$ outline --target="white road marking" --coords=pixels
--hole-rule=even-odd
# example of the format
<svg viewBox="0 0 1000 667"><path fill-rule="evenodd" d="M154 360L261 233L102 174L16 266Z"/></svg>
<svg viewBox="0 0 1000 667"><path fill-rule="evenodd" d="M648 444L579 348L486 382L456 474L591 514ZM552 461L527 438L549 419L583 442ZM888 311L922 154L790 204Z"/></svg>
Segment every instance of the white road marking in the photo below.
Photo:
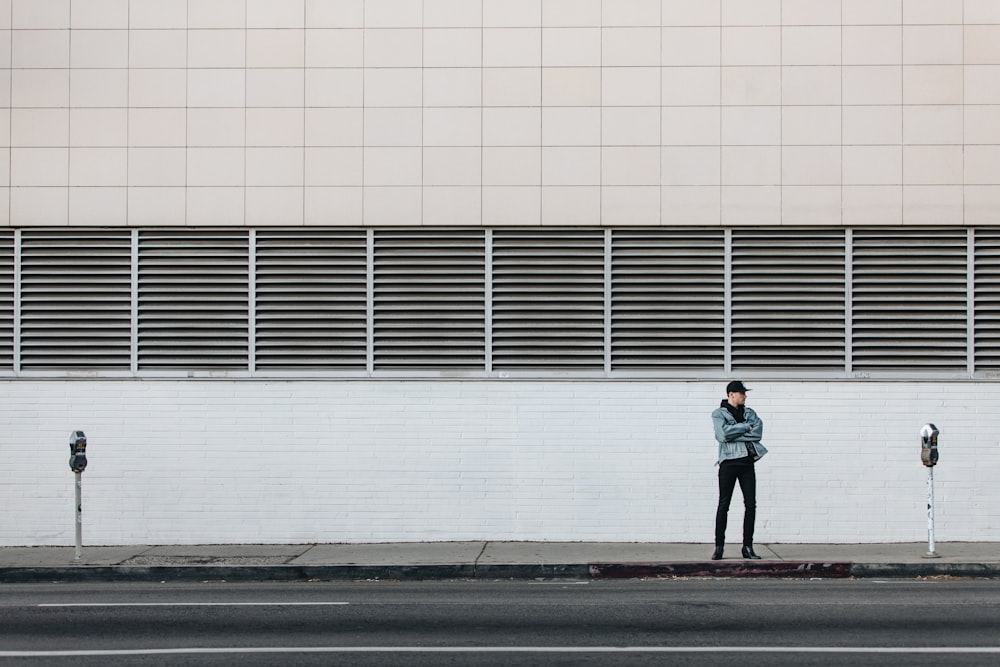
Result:
<svg viewBox="0 0 1000 667"><path fill-rule="evenodd" d="M351 604L347 602L181 602L143 603L127 602L125 603L56 603L38 604L37 607L59 608L118 607L238 607L242 606L249 607L276 606L345 606Z"/></svg>
<svg viewBox="0 0 1000 667"><path fill-rule="evenodd" d="M701 654L725 653L782 654L864 654L881 655L916 654L940 655L955 654L1000 654L1000 647L881 647L735 646L712 647L700 646L651 646L647 647L569 646L466 647L396 646L346 646L342 647L252 647L88 650L0 651L0 658L27 657L101 657L171 655L224 654L361 653L498 653L552 653L583 654L602 653L637 654L641 653L674 654L694 653Z"/></svg>

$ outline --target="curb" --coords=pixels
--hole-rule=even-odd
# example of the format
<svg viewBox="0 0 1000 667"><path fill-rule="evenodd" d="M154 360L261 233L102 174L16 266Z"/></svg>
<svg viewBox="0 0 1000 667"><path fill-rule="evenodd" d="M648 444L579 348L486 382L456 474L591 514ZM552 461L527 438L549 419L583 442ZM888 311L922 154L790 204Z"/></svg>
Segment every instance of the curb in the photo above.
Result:
<svg viewBox="0 0 1000 667"><path fill-rule="evenodd" d="M336 581L420 581L443 580L483 580L592 579L590 565L501 564L477 566L473 564L442 564L437 565L327 565L307 566L285 565L253 566L197 565L161 566L99 566L75 565L52 567L16 567L0 568L0 584L49 583L63 582L80 583L125 582L175 582Z"/></svg>
<svg viewBox="0 0 1000 667"><path fill-rule="evenodd" d="M475 567L470 564L425 566L390 565L382 566L353 565L333 566L305 566L283 565L262 566L190 565L168 566L89 566L85 565L58 567L19 568L0 568L0 584L69 582L74 583L133 582L194 582L317 581L436 580L476 578Z"/></svg>
<svg viewBox="0 0 1000 667"><path fill-rule="evenodd" d="M763 561L757 562L711 563L653 563L595 564L590 566L591 576L596 579L674 577L785 578L847 578L851 576L851 563L818 563L806 562Z"/></svg>
<svg viewBox="0 0 1000 667"><path fill-rule="evenodd" d="M733 563L702 562L658 563L525 564L361 565L317 565L313 566L279 565L258 566L250 565L106 566L73 565L49 567L0 567L0 584L50 583L173 582L356 581L505 580L528 580L547 579L590 580L657 578L789 578L808 579L954 577L969 578L1000 578L1000 563L867 563L770 561Z"/></svg>
<svg viewBox="0 0 1000 667"><path fill-rule="evenodd" d="M900 578L933 577L986 578L1000 579L1000 563L928 563L854 563L851 567L851 576L858 578Z"/></svg>

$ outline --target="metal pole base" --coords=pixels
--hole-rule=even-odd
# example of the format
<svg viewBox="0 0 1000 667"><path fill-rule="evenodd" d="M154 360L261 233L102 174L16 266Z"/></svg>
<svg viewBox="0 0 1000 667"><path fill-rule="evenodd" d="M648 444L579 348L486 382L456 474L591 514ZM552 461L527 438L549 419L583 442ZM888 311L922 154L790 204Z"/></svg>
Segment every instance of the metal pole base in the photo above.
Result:
<svg viewBox="0 0 1000 667"><path fill-rule="evenodd" d="M936 552L935 537L934 496L934 479L933 472L934 468L931 466L926 469L928 474L927 481L928 496L927 505L928 527L928 552L922 557L927 558L939 558Z"/></svg>
<svg viewBox="0 0 1000 667"><path fill-rule="evenodd" d="M75 553L74 562L80 562L82 558L82 474L79 472L75 472L75 502L76 506L75 539Z"/></svg>

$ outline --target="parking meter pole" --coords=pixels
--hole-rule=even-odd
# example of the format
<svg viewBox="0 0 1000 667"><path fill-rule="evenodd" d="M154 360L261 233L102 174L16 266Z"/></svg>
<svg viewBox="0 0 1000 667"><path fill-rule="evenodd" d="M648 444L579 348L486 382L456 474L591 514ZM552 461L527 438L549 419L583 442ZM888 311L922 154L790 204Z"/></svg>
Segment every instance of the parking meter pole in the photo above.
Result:
<svg viewBox="0 0 1000 667"><path fill-rule="evenodd" d="M82 472L75 472L75 504L76 508L75 519L75 560L78 561L82 559Z"/></svg>
<svg viewBox="0 0 1000 667"><path fill-rule="evenodd" d="M936 553L935 546L934 523L934 484L933 467L928 467L928 479L927 483L928 489L927 514L928 518L928 552L923 556L926 558L937 558L940 556Z"/></svg>

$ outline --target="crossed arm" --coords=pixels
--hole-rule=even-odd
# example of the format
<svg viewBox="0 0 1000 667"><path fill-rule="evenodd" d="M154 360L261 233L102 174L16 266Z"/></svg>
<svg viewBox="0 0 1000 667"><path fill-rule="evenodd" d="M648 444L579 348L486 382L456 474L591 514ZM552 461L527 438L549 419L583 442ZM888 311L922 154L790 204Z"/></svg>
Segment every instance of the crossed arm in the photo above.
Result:
<svg viewBox="0 0 1000 667"><path fill-rule="evenodd" d="M727 423L723 417L713 417L716 439L720 442L747 441L758 442L762 439L763 429L763 424L759 417L754 414L747 422L741 423Z"/></svg>

